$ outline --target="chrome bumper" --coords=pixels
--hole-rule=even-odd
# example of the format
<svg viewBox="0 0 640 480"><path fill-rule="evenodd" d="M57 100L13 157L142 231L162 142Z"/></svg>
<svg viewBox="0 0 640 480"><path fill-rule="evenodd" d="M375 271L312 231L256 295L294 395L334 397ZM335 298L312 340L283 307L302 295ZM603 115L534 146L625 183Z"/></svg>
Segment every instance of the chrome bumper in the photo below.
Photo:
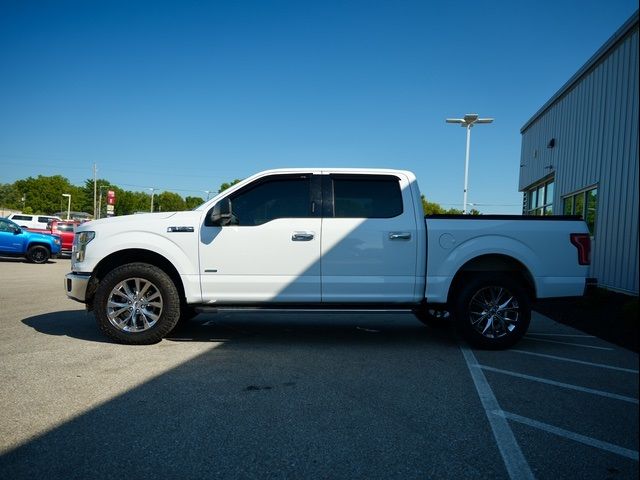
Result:
<svg viewBox="0 0 640 480"><path fill-rule="evenodd" d="M90 275L84 275L73 273L69 273L65 275L64 282L64 286L67 297L82 303L85 303L86 293L90 278Z"/></svg>

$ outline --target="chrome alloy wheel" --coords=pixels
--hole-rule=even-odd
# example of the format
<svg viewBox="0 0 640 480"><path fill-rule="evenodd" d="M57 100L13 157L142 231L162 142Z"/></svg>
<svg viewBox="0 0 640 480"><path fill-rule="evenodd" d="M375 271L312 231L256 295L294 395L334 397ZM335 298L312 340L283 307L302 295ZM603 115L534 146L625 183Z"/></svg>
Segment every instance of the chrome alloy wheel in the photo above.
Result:
<svg viewBox="0 0 640 480"><path fill-rule="evenodd" d="M469 319L473 328L484 336L488 338L494 339L502 337L512 332L516 327L518 323L520 315L518 302L515 296L505 288L496 286L489 286L481 289L476 292L471 299L469 306Z"/></svg>
<svg viewBox="0 0 640 480"><path fill-rule="evenodd" d="M118 283L109 294L107 302L107 316L111 324L120 330L127 332L143 332L153 327L161 316L163 308L163 298L158 288L151 282L142 278L129 278Z"/></svg>

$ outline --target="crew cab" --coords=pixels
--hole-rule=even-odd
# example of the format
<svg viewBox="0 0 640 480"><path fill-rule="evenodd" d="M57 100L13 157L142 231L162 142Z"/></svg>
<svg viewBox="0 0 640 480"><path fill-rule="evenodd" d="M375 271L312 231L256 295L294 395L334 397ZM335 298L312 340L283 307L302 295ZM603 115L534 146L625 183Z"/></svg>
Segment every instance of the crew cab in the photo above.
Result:
<svg viewBox="0 0 640 480"><path fill-rule="evenodd" d="M54 258L60 253L61 245L60 237L56 235L36 233L28 231L24 228L9 219L4 218L0 218L0 256L25 257L28 261L39 264L47 262L50 258Z"/></svg>
<svg viewBox="0 0 640 480"><path fill-rule="evenodd" d="M183 320L197 312L233 308L411 309L424 323L433 323L447 311L463 335L473 344L489 348L507 348L519 340L528 329L532 302L539 298L583 295L589 262L590 239L586 223L576 217L464 216L424 217L416 176L407 171L372 169L281 169L261 172L237 184L192 211L116 217L89 222L78 227L72 254L71 270L64 281L66 296L86 304L95 314L99 328L112 339L125 344L146 344L158 342Z"/></svg>

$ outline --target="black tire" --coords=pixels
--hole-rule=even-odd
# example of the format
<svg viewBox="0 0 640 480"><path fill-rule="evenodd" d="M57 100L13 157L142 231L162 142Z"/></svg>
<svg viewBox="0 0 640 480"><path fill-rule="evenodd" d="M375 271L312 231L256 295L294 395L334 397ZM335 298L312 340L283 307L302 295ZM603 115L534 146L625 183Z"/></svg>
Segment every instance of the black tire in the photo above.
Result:
<svg viewBox="0 0 640 480"><path fill-rule="evenodd" d="M198 314L193 306L186 304L182 304L180 313L180 317L174 328L172 329L171 333L178 333L184 331L191 324L191 320L197 316Z"/></svg>
<svg viewBox="0 0 640 480"><path fill-rule="evenodd" d="M456 326L461 335L471 344L477 347L488 349L503 349L511 347L523 337L529 326L531 315L531 302L527 291L517 278L500 272L493 274L480 274L466 278L464 284L457 294L456 302L454 306L454 315Z"/></svg>
<svg viewBox="0 0 640 480"><path fill-rule="evenodd" d="M35 245L30 247L28 251L26 256L27 260L33 263L40 264L46 263L50 257L50 252L47 247L40 245Z"/></svg>
<svg viewBox="0 0 640 480"><path fill-rule="evenodd" d="M426 306L415 310L413 312L417 319L426 325L432 328L437 328L439 329L447 327L452 324L450 312L441 308L435 308Z"/></svg>
<svg viewBox="0 0 640 480"><path fill-rule="evenodd" d="M132 263L120 266L109 272L99 284L95 296L94 307L97 324L105 335L119 343L134 345L145 345L157 343L175 327L180 318L180 297L177 289L171 278L161 269L152 265L143 263Z"/></svg>
<svg viewBox="0 0 640 480"><path fill-rule="evenodd" d="M180 316L179 323L187 323L198 315L198 313L194 307L190 305L183 304L181 308L181 312Z"/></svg>

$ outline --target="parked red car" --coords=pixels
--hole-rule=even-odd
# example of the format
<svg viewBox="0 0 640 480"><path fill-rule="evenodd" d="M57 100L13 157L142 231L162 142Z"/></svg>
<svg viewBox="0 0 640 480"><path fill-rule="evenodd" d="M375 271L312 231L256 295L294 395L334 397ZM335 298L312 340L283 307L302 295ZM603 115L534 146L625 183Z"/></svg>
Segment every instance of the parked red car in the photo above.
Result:
<svg viewBox="0 0 640 480"><path fill-rule="evenodd" d="M72 246L77 226L82 222L72 220L60 221L54 220L48 225L50 232L61 237L61 255L71 255Z"/></svg>

